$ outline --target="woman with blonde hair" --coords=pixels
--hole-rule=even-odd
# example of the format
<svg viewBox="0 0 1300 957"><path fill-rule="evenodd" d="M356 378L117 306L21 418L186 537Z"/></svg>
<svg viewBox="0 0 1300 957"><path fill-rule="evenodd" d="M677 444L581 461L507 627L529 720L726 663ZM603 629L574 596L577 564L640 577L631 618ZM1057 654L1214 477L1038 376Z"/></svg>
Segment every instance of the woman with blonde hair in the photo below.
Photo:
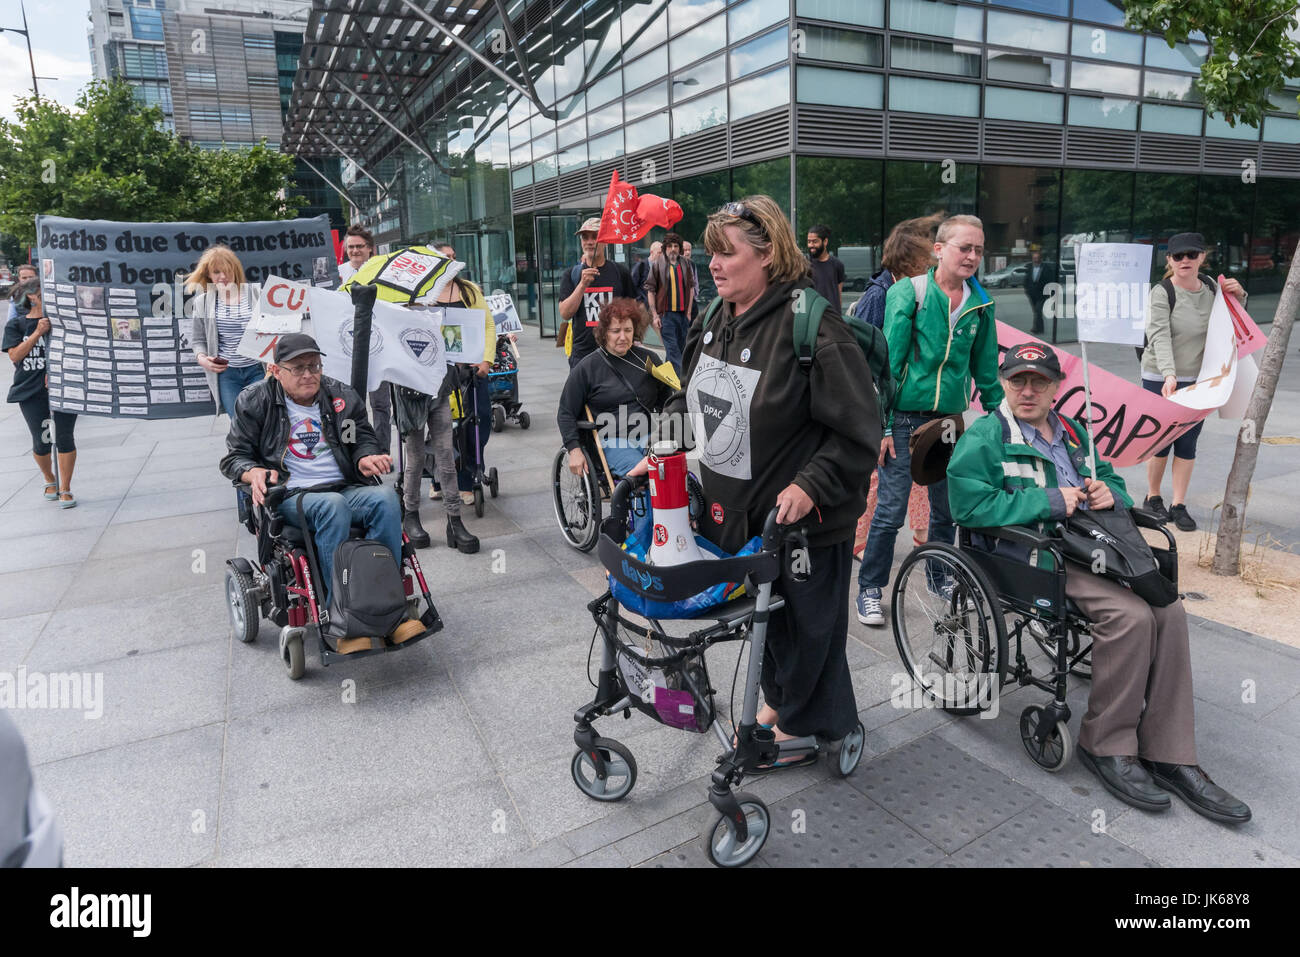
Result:
<svg viewBox="0 0 1300 957"><path fill-rule="evenodd" d="M701 477L706 500L699 532L726 551L734 552L761 531L768 512L777 506L779 523L803 527L808 540L807 576L784 561L777 587L786 605L771 614L760 681L766 702L757 720L774 727L777 740L813 735L840 740L857 726L857 710L846 655L852 542L881 437L878 414L867 361L848 325L828 313L820 324L811 357L795 355L794 327L796 312L813 308L819 296L812 287L809 263L778 203L761 194L728 204L710 216L703 236L719 298L690 330L682 360L685 388L668 402L667 414L689 412L700 454ZM786 758L766 770L806 763L816 757Z"/></svg>
<svg viewBox="0 0 1300 957"><path fill-rule="evenodd" d="M254 311L253 297L247 287L242 264L228 246L214 245L204 252L186 282L186 292L204 295L202 314L194 317L191 332L191 345L200 365L205 371L213 397L233 420L236 398L245 387L263 379L264 373L261 362L238 354L237 348Z"/></svg>

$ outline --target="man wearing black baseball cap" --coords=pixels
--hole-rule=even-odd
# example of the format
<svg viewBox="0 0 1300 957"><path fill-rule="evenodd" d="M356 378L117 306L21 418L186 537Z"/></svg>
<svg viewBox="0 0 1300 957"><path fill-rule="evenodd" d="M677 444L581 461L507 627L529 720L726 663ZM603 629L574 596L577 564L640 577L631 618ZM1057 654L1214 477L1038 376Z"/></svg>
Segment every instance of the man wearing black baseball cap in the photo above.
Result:
<svg viewBox="0 0 1300 957"><path fill-rule="evenodd" d="M1126 588L1083 565L1066 562L1065 593L1092 623L1092 677L1087 710L1077 735L1080 759L1118 799L1149 812L1167 810L1171 792L1178 794L1195 811L1225 824L1249 821L1250 808L1214 783L1197 764L1187 617L1180 601L1157 608ZM999 408L974 423L957 442L947 470L950 509L955 523L976 529L1023 525L1045 535L1047 524L1067 519L1078 509L1131 508L1125 484L1105 460L1097 456L1095 478L1087 465L1092 451L1086 429L1079 423L1052 410L1063 374L1057 354L1048 346L1033 341L1008 348L999 370L1005 397ZM1050 558L1038 555L1038 564L1050 566Z"/></svg>
<svg viewBox="0 0 1300 957"><path fill-rule="evenodd" d="M303 510L312 529L323 580L317 584L324 598L328 595L336 547L347 539L353 522L364 525L367 537L383 543L400 563L402 537L400 508L393 488L371 484L371 480L392 470L392 458L384 452L368 420L363 399L348 385L322 374L322 352L312 336L297 333L281 336L275 347L271 375L240 392L227 441L228 453L220 462L221 471L237 485L246 485L256 505L264 502L268 486L285 480L290 489L333 485L337 490L302 494ZM371 647L371 638L341 639L338 650L346 653ZM285 522L298 527L297 502L290 499L278 507Z"/></svg>

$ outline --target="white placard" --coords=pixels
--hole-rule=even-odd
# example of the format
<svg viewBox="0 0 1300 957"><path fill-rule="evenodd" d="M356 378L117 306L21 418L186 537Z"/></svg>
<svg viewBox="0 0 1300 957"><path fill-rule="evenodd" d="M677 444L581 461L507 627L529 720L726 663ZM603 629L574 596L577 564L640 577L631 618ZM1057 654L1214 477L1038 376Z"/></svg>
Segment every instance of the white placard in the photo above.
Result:
<svg viewBox="0 0 1300 957"><path fill-rule="evenodd" d="M1123 243L1087 243L1076 246L1076 277L1075 310L1078 337L1081 341L1102 342L1139 346L1143 344L1150 284L1152 249L1150 245Z"/></svg>
<svg viewBox="0 0 1300 957"><path fill-rule="evenodd" d="M523 327L515 305L509 294L499 293L487 297L488 308L492 313L497 333L501 334L522 332Z"/></svg>
<svg viewBox="0 0 1300 957"><path fill-rule="evenodd" d="M259 299L258 311L249 323L260 333L281 334L301 331L302 323L308 312L312 287L286 279L273 276L264 281Z"/></svg>
<svg viewBox="0 0 1300 957"><path fill-rule="evenodd" d="M485 341L485 325L484 316L481 310L457 308L444 308L442 320L442 335L447 363L478 363L484 361Z"/></svg>

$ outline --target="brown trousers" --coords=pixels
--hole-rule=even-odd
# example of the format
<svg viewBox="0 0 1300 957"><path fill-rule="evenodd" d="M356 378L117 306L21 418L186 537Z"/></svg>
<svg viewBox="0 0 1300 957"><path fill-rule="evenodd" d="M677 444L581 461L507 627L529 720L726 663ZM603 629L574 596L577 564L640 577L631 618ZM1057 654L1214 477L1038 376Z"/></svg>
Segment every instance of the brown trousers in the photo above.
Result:
<svg viewBox="0 0 1300 957"><path fill-rule="evenodd" d="M1193 694L1187 619L1181 600L1163 608L1154 608L1122 586L1079 565L1067 565L1066 593L1092 621L1092 678L1087 710L1079 734L1079 745L1097 756L1135 755L1150 760L1176 764L1196 764Z"/></svg>

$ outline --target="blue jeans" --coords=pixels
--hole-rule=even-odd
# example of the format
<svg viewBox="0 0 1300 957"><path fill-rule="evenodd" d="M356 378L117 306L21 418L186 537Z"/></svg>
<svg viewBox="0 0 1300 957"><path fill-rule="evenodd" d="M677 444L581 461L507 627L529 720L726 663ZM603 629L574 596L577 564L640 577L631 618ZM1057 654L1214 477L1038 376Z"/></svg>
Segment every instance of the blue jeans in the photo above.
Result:
<svg viewBox="0 0 1300 957"><path fill-rule="evenodd" d="M912 482L908 444L911 434L924 423L943 416L899 411L895 413L892 434L896 454L878 469L877 505L873 515L858 576L859 589L883 589L888 585L893 562L896 535L906 518ZM955 537L955 528L950 515L946 480L929 486L930 518L928 541L952 544Z"/></svg>
<svg viewBox="0 0 1300 957"><path fill-rule="evenodd" d="M492 416L492 404L489 380L474 373L471 386L466 390L470 393L468 401L473 403L477 411L479 421L478 428L478 455L480 459L491 434ZM462 458L460 467L457 471L459 491L472 491L475 470L474 461L466 461ZM468 413L460 427L469 430L464 447L473 449L473 427L468 424Z"/></svg>
<svg viewBox="0 0 1300 957"><path fill-rule="evenodd" d="M301 496L304 513L313 533L322 579L317 585L322 604L327 603L335 551L338 545L347 539L354 518L365 527L366 537L381 542L392 552L400 569L402 542L401 513L395 490L388 486L347 486L342 491L307 493ZM298 518L298 495L288 499L277 508L288 524L301 528Z"/></svg>
<svg viewBox="0 0 1300 957"><path fill-rule="evenodd" d="M645 457L645 451L624 439L610 439L602 441L606 461L616 478L624 476ZM649 507L642 492L633 502L633 522L632 531L635 536L651 519Z"/></svg>
<svg viewBox="0 0 1300 957"><path fill-rule="evenodd" d="M661 314L661 337L665 346L666 358L680 377L682 370L681 362L689 326L689 320L684 312L679 312L668 311Z"/></svg>
<svg viewBox="0 0 1300 957"><path fill-rule="evenodd" d="M229 368L218 374L218 390L222 408L233 421L237 398L244 388L262 380L266 373L261 363L256 362L246 367Z"/></svg>

